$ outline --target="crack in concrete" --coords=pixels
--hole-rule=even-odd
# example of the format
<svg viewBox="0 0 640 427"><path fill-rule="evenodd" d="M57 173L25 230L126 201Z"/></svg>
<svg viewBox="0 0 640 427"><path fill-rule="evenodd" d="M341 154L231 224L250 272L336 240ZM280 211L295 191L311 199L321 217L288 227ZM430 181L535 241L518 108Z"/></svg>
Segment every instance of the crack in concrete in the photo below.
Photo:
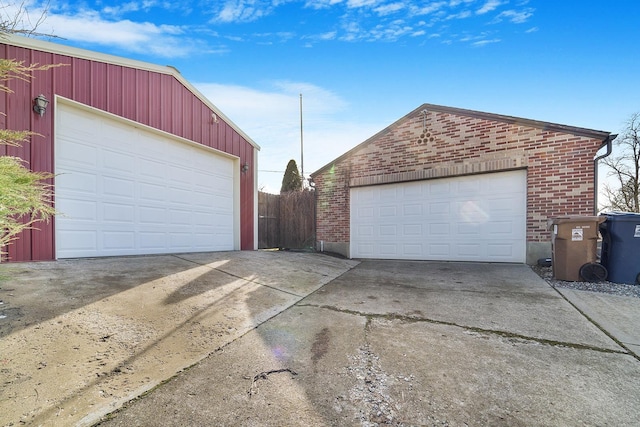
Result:
<svg viewBox="0 0 640 427"><path fill-rule="evenodd" d="M281 373L288 372L293 376L298 376L297 372L289 368L284 368L282 369L277 369L268 371L264 371L254 376L252 379L251 385L247 393L248 393L249 397L253 396L253 395L258 393L257 381L262 379L263 380L267 380L269 375L277 373Z"/></svg>
<svg viewBox="0 0 640 427"><path fill-rule="evenodd" d="M574 308L583 316L597 328L621 347L626 350L626 352L640 362L640 355L636 354L635 352L630 350L623 342L619 341L616 337L611 334L605 329L597 322L589 316L556 288L547 281L550 287L556 292L567 302Z"/></svg>
<svg viewBox="0 0 640 427"><path fill-rule="evenodd" d="M505 338L522 339L520 340L535 342L540 344L558 347L565 347L580 350L589 350L604 353L630 355L636 357L633 353L628 351L625 346L621 345L626 351L613 350L590 345L552 340L524 335L505 331L495 330L459 324L453 322L395 314L366 313L354 310L342 309L334 306L311 304L301 304L299 303L295 306L302 307L310 307L324 309L351 315L366 317L367 321L365 328L365 336L370 327L371 321L375 319L398 320L409 323L427 323L455 327L474 332L496 335Z"/></svg>
<svg viewBox="0 0 640 427"><path fill-rule="evenodd" d="M379 357L371 348L368 336L372 319L368 316L363 329L364 337L364 344L358 348L358 352L348 357L351 363L347 368L347 372L355 377L356 382L349 391L349 400L358 408L357 413L362 426L369 427L377 426L381 424L387 425L396 424L395 420L398 409L389 393L387 384L390 379L381 366Z"/></svg>

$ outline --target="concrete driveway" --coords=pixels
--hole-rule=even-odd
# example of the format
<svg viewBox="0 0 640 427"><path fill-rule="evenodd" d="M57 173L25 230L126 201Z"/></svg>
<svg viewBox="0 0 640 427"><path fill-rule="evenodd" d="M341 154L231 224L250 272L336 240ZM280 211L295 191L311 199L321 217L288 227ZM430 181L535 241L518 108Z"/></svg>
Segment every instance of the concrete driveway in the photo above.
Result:
<svg viewBox="0 0 640 427"><path fill-rule="evenodd" d="M0 275L5 277L0 286L0 426L16 425L76 426L93 424L103 415L110 412L230 343L354 266L357 262L319 255L261 251L257 252L230 252L74 260L0 265Z"/></svg>
<svg viewBox="0 0 640 427"><path fill-rule="evenodd" d="M365 261L252 331L105 421L101 426L282 425L366 426L383 425L469 426L596 425L634 426L640 424L640 362L592 323L525 265L513 265L380 261Z"/></svg>
<svg viewBox="0 0 640 427"><path fill-rule="evenodd" d="M316 254L243 252L125 259L125 264L148 266L138 279L139 284L73 309L76 318L60 315L13 332L1 339L3 355L20 344L24 354L34 343L33 334L45 327L64 335L65 326L93 312L97 327L73 326L56 351L76 345L73 337L80 335L88 347L92 338L106 367L97 373L79 359L55 362L55 370L70 376L76 366L83 368L76 380L85 378L86 385L56 397L54 387L43 385L40 372L51 370L53 364L35 365L21 377L15 374L24 363L3 358L3 375L7 370L25 395L7 396L5 381L0 410L2 425L21 421L46 425L91 425L101 416L144 391L151 391L103 420L102 426L283 425L367 426L384 425L462 426L467 425L598 425L633 426L640 424L640 361L610 337L525 265L382 261L347 261ZM134 334L131 327L117 330L118 322L145 326L153 312L153 319L168 318L162 333ZM109 260L82 261L89 270L84 280L99 277ZM20 418L7 418L5 410L20 406ZM168 381L150 390L174 373L192 365ZM23 283L35 273L21 272ZM130 352L127 357L117 352L121 347ZM143 310L141 300L154 309ZM70 382L59 376L60 386ZM106 331L115 328L102 343Z"/></svg>

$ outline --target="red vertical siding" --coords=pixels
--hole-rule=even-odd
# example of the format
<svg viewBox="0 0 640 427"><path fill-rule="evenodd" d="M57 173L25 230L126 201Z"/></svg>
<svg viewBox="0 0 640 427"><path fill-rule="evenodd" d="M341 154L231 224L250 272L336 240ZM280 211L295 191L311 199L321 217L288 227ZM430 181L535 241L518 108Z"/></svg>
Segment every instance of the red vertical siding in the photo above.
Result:
<svg viewBox="0 0 640 427"><path fill-rule="evenodd" d="M47 172L53 170L53 114L45 114L41 116L30 113L31 129L39 135L31 137L31 157L30 168L35 171ZM36 260L48 260L54 258L54 236L52 224L40 223L34 226L42 232L32 232L31 259ZM54 73L39 73L32 81L32 94L42 94L51 101L54 96ZM46 64L52 62L53 54L34 51L30 63ZM53 184L52 178L48 183Z"/></svg>
<svg viewBox="0 0 640 427"><path fill-rule="evenodd" d="M150 88L150 80L149 72L144 70L136 70L135 77L135 91L135 95L136 115L135 120L144 123L151 123L149 109L151 97Z"/></svg>
<svg viewBox="0 0 640 427"><path fill-rule="evenodd" d="M7 100L8 94L4 92L0 92L0 113L5 113L7 110ZM7 123L5 114L0 114L0 127L4 130L6 127ZM3 58L7 58L7 54L8 46L4 45L0 45L0 54ZM7 151L7 147L0 144L0 155L6 155Z"/></svg>
<svg viewBox="0 0 640 427"><path fill-rule="evenodd" d="M109 112L107 100L108 95L107 73L108 65L104 63L92 62L91 65L91 69L89 78L91 79L90 91L91 91L90 105L96 108L98 108ZM75 76L75 78L83 78L83 76Z"/></svg>
<svg viewBox="0 0 640 427"><path fill-rule="evenodd" d="M107 107L106 110L120 116L124 116L123 111L123 96L125 88L123 84L122 67L116 66L111 66L107 71L106 76L106 103Z"/></svg>
<svg viewBox="0 0 640 427"><path fill-rule="evenodd" d="M131 120L137 120L136 107L137 102L136 93L136 87L137 83L136 70L129 68L122 68L122 88L121 92L122 94L121 98L122 106L122 116Z"/></svg>
<svg viewBox="0 0 640 427"><path fill-rule="evenodd" d="M75 100L86 105L91 103L91 78L86 78L86 76L91 76L91 62L75 58L59 58L62 60L56 63L70 63L71 71L70 73L65 69L56 70L56 75L66 83L62 86L69 86L71 91L64 90L63 87L57 87L58 94Z"/></svg>
<svg viewBox="0 0 640 427"><path fill-rule="evenodd" d="M30 129L43 135L19 148L6 148L0 145L0 153L18 156L29 162L33 170L54 172L54 127L55 107L53 100L58 95L141 123L161 130L240 157L240 165L247 163L251 166L249 171L240 174L241 234L241 250L253 250L254 230L254 147L231 126L218 116L216 124L209 107L172 75L24 48L0 43L0 54L4 58L14 58L29 63L67 65L36 73L33 81L23 82L15 79L9 82L14 94L0 94L0 108L7 116L0 115L0 127L19 130ZM38 224L39 230L27 231L8 247L11 261L44 260L53 259L55 255L54 221L47 224ZM32 100L41 92L51 101L45 115L41 117L32 112Z"/></svg>
<svg viewBox="0 0 640 427"><path fill-rule="evenodd" d="M5 112L7 115L7 128L13 130L20 130L31 129L31 100L33 99L30 95L30 83L17 79L13 79L7 83L13 92L7 98L7 106ZM31 259L31 240L32 234L31 230L26 230L21 237L12 243L9 247L9 255L12 258L23 259ZM14 156L24 159L27 163L31 163L31 142L26 142L20 147L7 147L7 155ZM31 63L31 52L11 47L8 53L12 58L27 64ZM15 110L16 114L12 114Z"/></svg>

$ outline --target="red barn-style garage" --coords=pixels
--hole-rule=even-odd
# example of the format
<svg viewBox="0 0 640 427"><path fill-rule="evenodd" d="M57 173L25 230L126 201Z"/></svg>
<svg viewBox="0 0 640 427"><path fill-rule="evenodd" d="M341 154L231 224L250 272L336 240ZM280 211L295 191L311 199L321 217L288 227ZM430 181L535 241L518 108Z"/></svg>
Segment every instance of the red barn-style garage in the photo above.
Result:
<svg viewBox="0 0 640 427"><path fill-rule="evenodd" d="M55 172L53 187L56 209L60 212L52 222L36 224L37 229L26 231L8 247L9 261L49 260L64 258L257 249L257 145L174 69L22 37L13 36L2 40L0 51L4 58L22 61L26 64L63 64L45 71L37 71L31 81L11 80L8 84L13 92L0 96L0 110L6 113L0 120L5 129L30 130L41 135L18 148L0 146L0 154L16 156L26 160L33 171ZM50 101L44 113L38 114L33 107L39 94Z"/></svg>
<svg viewBox="0 0 640 427"><path fill-rule="evenodd" d="M319 250L330 251L352 258L535 263L537 259L551 256L551 237L547 227L547 218L566 215L594 215L596 203L596 153L603 147L611 147L612 136L606 132L437 105L425 104L312 174L317 194L317 242Z"/></svg>

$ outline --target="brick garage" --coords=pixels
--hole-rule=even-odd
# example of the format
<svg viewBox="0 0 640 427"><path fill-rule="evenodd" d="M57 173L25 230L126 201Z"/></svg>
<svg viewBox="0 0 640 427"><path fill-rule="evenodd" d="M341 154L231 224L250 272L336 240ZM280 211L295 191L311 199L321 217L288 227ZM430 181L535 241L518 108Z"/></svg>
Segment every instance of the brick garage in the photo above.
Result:
<svg viewBox="0 0 640 427"><path fill-rule="evenodd" d="M598 150L610 143L611 135L607 132L429 104L424 104L394 123L312 174L317 193L317 240L319 249L339 253L348 257L520 262L532 262L551 253L550 235L546 224L549 217L565 215L593 215L596 206L594 159Z"/></svg>

